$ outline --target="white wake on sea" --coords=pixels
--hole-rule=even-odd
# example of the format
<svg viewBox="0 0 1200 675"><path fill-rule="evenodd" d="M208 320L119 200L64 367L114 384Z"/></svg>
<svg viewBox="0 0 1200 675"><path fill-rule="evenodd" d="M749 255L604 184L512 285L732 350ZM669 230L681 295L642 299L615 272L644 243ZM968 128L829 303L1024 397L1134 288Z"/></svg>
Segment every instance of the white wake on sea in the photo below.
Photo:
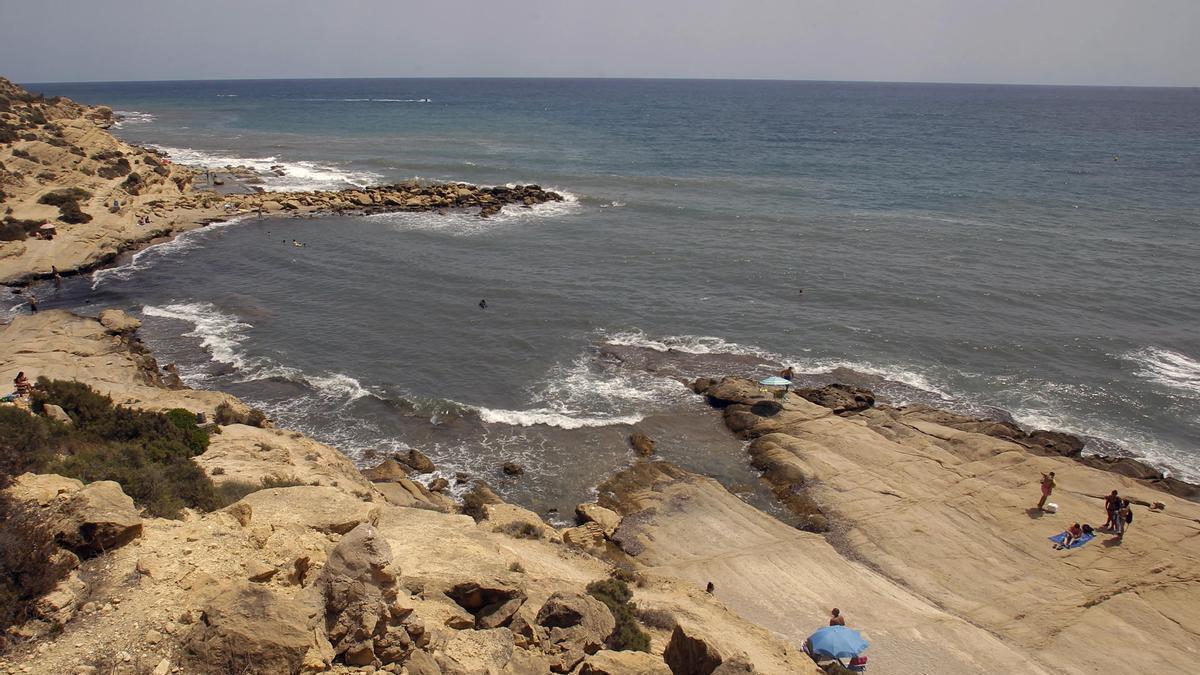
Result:
<svg viewBox="0 0 1200 675"><path fill-rule="evenodd" d="M1200 361L1180 353L1156 347L1149 347L1124 354L1121 357L1138 365L1135 374L1145 379L1178 391L1193 395L1200 394Z"/></svg>

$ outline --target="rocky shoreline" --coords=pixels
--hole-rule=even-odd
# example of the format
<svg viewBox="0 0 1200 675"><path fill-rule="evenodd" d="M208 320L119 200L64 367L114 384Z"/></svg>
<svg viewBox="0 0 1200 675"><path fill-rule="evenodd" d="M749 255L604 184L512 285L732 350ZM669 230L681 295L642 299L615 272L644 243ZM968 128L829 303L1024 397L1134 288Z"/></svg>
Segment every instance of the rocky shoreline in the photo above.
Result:
<svg viewBox="0 0 1200 675"><path fill-rule="evenodd" d="M635 432L628 461L598 487L595 501L577 505L575 526L556 528L466 475L455 499L446 480L423 482L431 462L417 451L361 471L336 449L271 424L228 393L188 389L138 341L138 321L114 310L95 318L45 310L0 326L0 379L19 372L87 385L128 409L204 415L207 444L190 461L218 488L243 490L227 506L184 509L178 519L153 516L116 482L25 472L0 494L51 532L54 583L7 634L13 644L0 659L5 674L334 673L656 675L822 672L797 648L837 605L871 642L872 673L1085 673L1138 668L1164 673L1190 673L1200 652L1200 517L1196 488L1131 460L1080 456L1081 439L919 406L892 408L854 385L821 385L777 399L745 376L692 382L722 421L777 501L798 519L795 528L751 506L712 479L659 460L654 439ZM0 280L15 284L106 264L123 250L234 215L479 209L481 217L563 198L536 185L501 188L415 183L335 192L222 194L192 191L195 174L153 152L124 144L102 131L112 112L29 96L3 80L1 119L13 138L0 143L0 184L11 225L75 213L40 199L75 186L86 191L72 201L91 220L62 224L53 240L26 237L0 242ZM1106 536L1079 550L1055 551L1046 539L1076 520L1101 521L1104 496L1115 488L1137 505L1135 525L1124 539ZM86 420L51 404L34 413L5 403L7 419L63 430ZM1040 474L1057 471L1056 515L1034 508Z"/></svg>

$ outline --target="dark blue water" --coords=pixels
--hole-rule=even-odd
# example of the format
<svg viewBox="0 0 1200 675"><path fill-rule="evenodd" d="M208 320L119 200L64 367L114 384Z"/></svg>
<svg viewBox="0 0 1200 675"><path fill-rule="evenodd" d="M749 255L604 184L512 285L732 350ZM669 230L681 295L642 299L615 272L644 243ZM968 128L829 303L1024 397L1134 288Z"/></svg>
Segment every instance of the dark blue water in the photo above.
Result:
<svg viewBox="0 0 1200 675"><path fill-rule="evenodd" d="M286 166L288 175L264 179L274 189L330 188L414 178L484 183L534 182L568 192L568 203L508 212L495 220L426 214L243 222L144 253L131 265L68 293L60 301L144 308L150 341L199 385L227 388L352 453L416 445L447 464L483 473L511 454L534 466L531 492L561 499L624 461L628 422L647 424L697 405L676 382L612 360L607 346L699 355L674 374L691 376L783 361L812 374L845 367L910 385L892 396L973 410L1005 410L1026 426L1063 429L1094 436L1092 448L1149 458L1185 477L1200 478L1200 97L1196 90L778 82L570 80L319 80L48 85L36 89L132 112L116 133L132 141L167 148L179 162ZM688 463L720 473L723 465L700 447L717 439L662 422Z"/></svg>

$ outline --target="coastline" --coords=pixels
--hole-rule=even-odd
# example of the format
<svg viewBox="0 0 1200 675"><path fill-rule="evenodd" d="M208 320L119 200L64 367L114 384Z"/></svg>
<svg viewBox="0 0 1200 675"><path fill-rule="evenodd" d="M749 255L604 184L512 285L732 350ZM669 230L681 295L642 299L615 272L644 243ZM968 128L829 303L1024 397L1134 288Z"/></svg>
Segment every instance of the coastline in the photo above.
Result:
<svg viewBox="0 0 1200 675"><path fill-rule="evenodd" d="M995 672L1094 672L1114 663L1150 663L1158 672L1184 672L1200 648L1199 505L1153 486L1154 480L1050 452L1044 455L988 423L935 410L819 404L794 395L777 405L747 379L697 383L693 390L709 399L783 505L805 516L809 532L790 527L747 505L714 481L651 458L636 460L600 486L599 505L580 505L579 526L556 530L531 511L498 501L485 486L476 486L462 506L395 460L363 473L337 450L286 430L228 423L197 462L214 482L287 478L301 484L256 491L223 511L190 513L181 521L141 517L141 537L90 560L61 587L43 619L63 632L39 636L0 665L12 672L72 672L103 646L138 659L205 672L208 618L230 614L224 598L306 602L347 541L371 537L367 552L388 549L379 587L408 614L381 619L394 641L408 640L402 660L378 644L339 644L329 626L306 626L303 610L287 616L306 635L294 644L265 646L256 617L240 617L245 639L265 654L298 654L297 670L347 672L430 657L443 672L632 672L573 669L593 660L625 658L582 630L560 640L540 615L556 593L583 597L589 581L631 574L651 648L641 672L714 672L703 664L749 661L759 673L818 672L795 648L836 603L877 647L869 655L884 672ZM0 325L0 378L18 371L87 383L121 404L151 410L181 408L213 415L220 404L246 407L230 395L173 386L136 336L136 320L110 314L108 322L49 310ZM190 170L172 165L160 188L178 187L173 208L133 194L128 218L144 207L169 223L164 241L226 215L226 202L243 214L304 215L335 211L489 208L497 193L463 184L403 185L331 192L197 196L170 178ZM60 273L85 273L153 240L122 237L134 232L101 217L67 239L77 245L62 257L44 250L4 257L5 280L47 274L48 261L67 261ZM1097 503L1111 486L1164 509L1140 509L1130 540L1060 554L1045 541L1069 520L1100 511ZM22 499L46 505L81 488L51 477L21 477ZM1058 516L1033 512L1036 474L1053 469L1062 474ZM17 214L50 217L33 197L68 184L53 181L26 193ZM503 198L524 206L553 194L529 185ZM464 598L464 583L490 599L486 607ZM1147 657L1141 645L1160 641L1171 646ZM326 593L324 610L340 602Z"/></svg>

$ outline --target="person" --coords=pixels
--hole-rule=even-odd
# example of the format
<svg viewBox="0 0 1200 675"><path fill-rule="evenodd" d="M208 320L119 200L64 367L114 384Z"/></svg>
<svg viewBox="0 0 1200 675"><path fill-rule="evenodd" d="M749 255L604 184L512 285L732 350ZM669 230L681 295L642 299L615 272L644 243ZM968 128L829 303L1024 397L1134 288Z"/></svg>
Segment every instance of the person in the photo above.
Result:
<svg viewBox="0 0 1200 675"><path fill-rule="evenodd" d="M793 367L789 366L780 373L780 377L789 381L792 381L794 377L794 371Z"/></svg>
<svg viewBox="0 0 1200 675"><path fill-rule="evenodd" d="M14 380L14 386L17 396L22 397L27 397L32 392L33 386L23 371L18 373L18 374Z"/></svg>
<svg viewBox="0 0 1200 675"><path fill-rule="evenodd" d="M829 623L830 626L845 626L845 619L841 614L839 609L835 607L832 609L831 616Z"/></svg>
<svg viewBox="0 0 1200 675"><path fill-rule="evenodd" d="M1080 523L1076 522L1063 533L1063 539L1061 543L1055 543L1054 548L1059 550L1068 549L1083 536L1084 532Z"/></svg>
<svg viewBox="0 0 1200 675"><path fill-rule="evenodd" d="M1129 500L1126 499L1121 501L1121 506L1117 514L1117 520L1119 524L1119 528L1117 535L1117 540L1123 540L1123 536L1133 521L1133 514Z"/></svg>
<svg viewBox="0 0 1200 675"><path fill-rule="evenodd" d="M1039 510L1043 509L1046 502L1056 485L1055 476L1055 472L1050 472L1047 474L1043 472L1041 483L1041 498L1036 506Z"/></svg>
<svg viewBox="0 0 1200 675"><path fill-rule="evenodd" d="M62 285L62 278L56 266L52 266L52 273L56 289L61 289Z"/></svg>
<svg viewBox="0 0 1200 675"><path fill-rule="evenodd" d="M38 309L37 303L38 301L36 295L31 292L28 296L28 300L27 301L30 307L32 313L37 313Z"/></svg>
<svg viewBox="0 0 1200 675"><path fill-rule="evenodd" d="M1113 527L1122 501L1118 494L1118 490L1113 490L1105 499L1105 508L1107 516L1103 529L1109 529Z"/></svg>
<svg viewBox="0 0 1200 675"><path fill-rule="evenodd" d="M486 300L487 299L481 299L478 306L482 309L486 309L488 308L488 304Z"/></svg>

